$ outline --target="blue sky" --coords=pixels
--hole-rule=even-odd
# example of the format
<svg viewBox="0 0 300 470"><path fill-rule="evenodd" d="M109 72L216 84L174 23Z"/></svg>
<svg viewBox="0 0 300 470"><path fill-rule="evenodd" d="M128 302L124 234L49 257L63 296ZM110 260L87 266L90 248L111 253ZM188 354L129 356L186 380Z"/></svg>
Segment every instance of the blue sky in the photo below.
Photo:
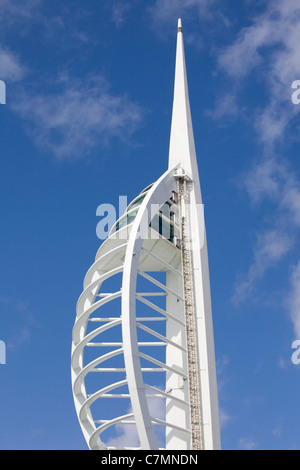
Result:
<svg viewBox="0 0 300 470"><path fill-rule="evenodd" d="M299 247L300 211L299 106L292 103L292 83L300 77L300 4L295 0L246 0L153 0L149 1L69 0L0 0L0 79L6 82L7 104L0 106L0 196L1 230L0 339L7 347L7 365L0 365L0 449L87 449L73 407L70 373L71 338L77 300L81 292L84 275L92 263L100 242L96 235L96 209L102 203L118 204L119 195L126 195L129 201L160 176L167 168L174 76L177 18L181 16L183 23L192 113L207 227L222 430L223 449L300 449L298 393L300 366L292 363L292 342L300 338L300 256Z"/></svg>

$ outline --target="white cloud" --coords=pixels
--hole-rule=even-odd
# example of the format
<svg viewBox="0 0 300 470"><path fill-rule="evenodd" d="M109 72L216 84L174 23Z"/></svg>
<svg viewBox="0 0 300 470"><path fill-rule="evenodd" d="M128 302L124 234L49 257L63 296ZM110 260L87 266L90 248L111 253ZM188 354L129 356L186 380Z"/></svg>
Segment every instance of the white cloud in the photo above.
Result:
<svg viewBox="0 0 300 470"><path fill-rule="evenodd" d="M300 51L298 46L300 39L300 4L295 0L288 2L281 0L276 0L268 3L264 13L254 18L251 25L242 29L235 41L221 51L218 57L219 67L227 73L240 87L242 79L255 69L259 69L259 79L265 88L265 94L268 98L268 102L261 110L257 109L255 119L255 128L261 140L264 145L273 145L285 135L291 121L299 112L299 108L291 103L291 83L300 77Z"/></svg>
<svg viewBox="0 0 300 470"><path fill-rule="evenodd" d="M300 260L297 265L293 268L291 276L291 288L290 293L287 299L287 304L291 319L293 323L296 336L300 339Z"/></svg>
<svg viewBox="0 0 300 470"><path fill-rule="evenodd" d="M207 50L208 44L213 45L207 39L207 35L213 31L217 31L224 28L226 29L231 26L231 22L222 11L222 3L218 0L155 0L147 10L150 25L160 40L164 40L171 35L174 38L178 19L181 18L183 23L184 36L184 40L187 45L190 45L199 50Z"/></svg>
<svg viewBox="0 0 300 470"><path fill-rule="evenodd" d="M271 70L276 72L276 78L280 78L281 82L290 82L290 72L300 72L299 55L299 50L297 42L299 38L300 6L297 0L290 0L288 3L283 0L277 0L267 3L266 11L262 14L254 18L251 25L242 29L235 42L231 45L225 48L219 58L219 65L226 70L227 73L236 78L240 78L246 75L254 68L260 64L267 66L271 65ZM274 47L277 49L270 50L266 52L266 47ZM283 63L285 67L282 68Z"/></svg>
<svg viewBox="0 0 300 470"><path fill-rule="evenodd" d="M285 358L281 356L280 356L277 361L276 363L279 368L281 369L285 369L289 366L291 362Z"/></svg>
<svg viewBox="0 0 300 470"><path fill-rule="evenodd" d="M188 15L196 14L200 16L207 14L211 8L215 0L157 0L153 7L149 8L154 21L163 22L172 20L184 13Z"/></svg>
<svg viewBox="0 0 300 470"><path fill-rule="evenodd" d="M232 418L228 413L224 411L224 409L220 407L219 409L219 413L220 425L221 431L232 419Z"/></svg>
<svg viewBox="0 0 300 470"><path fill-rule="evenodd" d="M14 94L10 96L9 105L23 120L29 135L33 138L35 145L43 151L51 153L58 159L71 159L83 157L96 147L108 145L114 137L128 143L133 133L141 123L143 115L141 107L135 103L124 93L115 93L111 91L108 82L101 76L90 75L84 79L72 78L66 73L61 75L56 81L38 77L38 84L34 83L34 76L37 72L24 66L14 52L0 45L0 80L20 82L18 88L14 87ZM57 17L46 17L42 11L44 4L43 0L25 0L21 2L17 0L0 0L0 15L1 33L5 32L10 27L20 28L19 22L27 26L21 29L21 33L31 31L32 24L38 24L42 29L41 39L53 39L53 34L62 40L57 42L64 47L70 47L86 41L86 34L82 33L76 22L80 16L67 18ZM120 25L130 4L118 2L112 6L113 20ZM26 74L31 79L33 84L29 90L29 80L25 85L22 81Z"/></svg>
<svg viewBox="0 0 300 470"><path fill-rule="evenodd" d="M257 231L257 240L253 250L253 260L247 272L239 277L234 288L233 301L238 303L249 298L255 291L259 282L269 269L277 265L293 248L300 226L300 183L297 175L285 157L279 157L283 143L290 142L291 136L298 140L298 126L295 118L299 119L300 106L295 106L291 100L293 81L300 78L300 54L298 45L300 40L300 4L295 0L290 1L277 0L266 3L265 11L253 18L251 25L242 29L233 43L221 50L218 57L219 70L224 71L231 80L231 90L227 91L228 95L235 96L249 85L249 74L263 93L261 103L248 102L247 119L253 123L253 129L259 138L262 157L259 162L256 162L242 180L241 187L245 188L253 205L268 203L266 217ZM294 293L293 300L297 304L297 278L295 274L290 286ZM220 107L219 118L221 122L226 116ZM218 118L218 106L213 117Z"/></svg>
<svg viewBox="0 0 300 470"><path fill-rule="evenodd" d="M238 442L238 448L241 450L255 450L258 446L258 445L253 439L245 438L240 438Z"/></svg>
<svg viewBox="0 0 300 470"><path fill-rule="evenodd" d="M223 124L228 119L232 120L238 116L239 112L239 108L236 99L236 95L227 93L223 96L219 97L218 98L214 109L206 111L206 115L210 117L211 119L219 121Z"/></svg>
<svg viewBox="0 0 300 470"><path fill-rule="evenodd" d="M254 164L250 171L244 177L240 185L245 188L253 204L261 203L267 199L274 203L274 211L276 214L277 223L281 224L282 228L287 228L296 229L300 227L300 183L296 173L292 171L288 162L284 159L280 160L274 156L268 155L265 159Z"/></svg>
<svg viewBox="0 0 300 470"><path fill-rule="evenodd" d="M290 214L290 224L292 224L298 228L300 227L300 186L298 181L293 177L287 186L282 194L282 198L281 205L285 212Z"/></svg>
<svg viewBox="0 0 300 470"><path fill-rule="evenodd" d="M18 58L12 52L7 49L5 49L0 46L0 76L2 80L13 81L11 82L20 81L24 77L25 73L25 68L20 62Z"/></svg>
<svg viewBox="0 0 300 470"><path fill-rule="evenodd" d="M214 17L226 25L227 20L221 12L213 8L217 0L156 0L154 4L148 8L149 17L153 28L162 40L172 31L174 34L174 29L177 24L177 19L180 18L183 20L183 27L185 28L186 21L194 20L196 18L204 24L203 21L211 20ZM189 28L184 30L185 42L199 48L203 48L203 42L202 33L204 32L198 29Z"/></svg>
<svg viewBox="0 0 300 470"><path fill-rule="evenodd" d="M247 191L252 203L255 204L261 203L264 199L268 199L279 204L283 194L286 190L288 186L291 186L294 177L287 167L287 163L283 160L279 161L274 155L269 155L264 159L255 163L241 181L241 187L243 186Z"/></svg>
<svg viewBox="0 0 300 470"><path fill-rule="evenodd" d="M82 29L80 20L88 13L84 5L77 6L75 15L74 9L65 2L60 2L63 4L61 8L56 8L50 13L46 0L0 0L0 38L4 44L7 40L6 34L15 34L20 38L29 36L34 34L34 38L39 37L39 41L46 41L53 52L53 42L55 39L55 50L60 49L77 49L92 40L89 35L88 31Z"/></svg>
<svg viewBox="0 0 300 470"><path fill-rule="evenodd" d="M226 412L222 403L227 401L228 392L227 387L230 381L228 371L229 360L228 356L222 356L216 360L216 364L217 380L218 384L219 402L219 415L221 431L232 419L232 417L227 411Z"/></svg>
<svg viewBox="0 0 300 470"><path fill-rule="evenodd" d="M33 328L38 326L31 312L27 302L12 298L2 296L0 299L1 314L9 318L13 318L13 324L8 326L8 332L5 341L8 349L12 351L19 350L22 346L31 342Z"/></svg>
<svg viewBox="0 0 300 470"><path fill-rule="evenodd" d="M273 429L272 434L277 437L280 438L282 435L282 425L278 425L277 427Z"/></svg>
<svg viewBox="0 0 300 470"><path fill-rule="evenodd" d="M129 11L131 7L130 3L122 1L123 2L115 2L111 4L110 3L111 9L112 20L116 27L118 28L122 27L124 23L126 20L126 16Z"/></svg>
<svg viewBox="0 0 300 470"><path fill-rule="evenodd" d="M292 171L290 166L286 160L270 155L261 161L256 163L242 180L241 187L245 188L253 204L257 206L266 202L270 203L268 207L268 223L261 227L257 237L257 241L253 251L253 261L247 273L239 277L234 288L233 302L237 304L249 298L253 294L258 283L269 269L277 265L294 247L300 228L300 184L296 174ZM297 275L298 271L295 267L291 279L291 291L289 302L285 304L290 314L296 330L300 336L300 326L296 326L300 320L300 281Z"/></svg>
<svg viewBox="0 0 300 470"><path fill-rule="evenodd" d="M218 358L216 362L216 369L218 381L218 388L222 395L223 390L228 380L228 377L227 368L229 364L229 359L227 356L223 356L219 358Z"/></svg>
<svg viewBox="0 0 300 470"><path fill-rule="evenodd" d="M116 436L111 438L105 443L107 447L116 447L118 448L131 447L140 448L140 442L137 431L136 425L132 424L120 424L115 426ZM165 420L165 400L158 398L148 398L148 405L150 416L158 419ZM157 426L153 426L156 432L156 436L158 441L159 447L164 447L164 436L165 428L159 430ZM130 414L133 412L131 406L127 413ZM133 417L128 419L128 421L132 421L135 419ZM147 394L151 395L152 392L147 391ZM161 389L160 385L155 387Z"/></svg>
<svg viewBox="0 0 300 470"><path fill-rule="evenodd" d="M254 259L246 274L242 275L234 287L234 292L232 300L236 305L249 298L249 296L253 294L258 281L265 275L266 271L275 265L289 252L293 245L293 241L290 236L281 229L274 228L257 234L257 242L254 251Z"/></svg>
<svg viewBox="0 0 300 470"><path fill-rule="evenodd" d="M120 424L115 427L116 432L117 436L109 439L106 443L107 448L108 447L122 448L128 447L140 448L140 443L136 427L135 425L127 424Z"/></svg>
<svg viewBox="0 0 300 470"><path fill-rule="evenodd" d="M265 20L263 18L259 18L253 25L241 31L236 41L231 45L225 48L219 56L218 60L219 66L223 69L233 78L239 79L245 76L254 67L261 63L262 58L259 54L258 50L261 45L269 43L270 39L270 33L265 24Z"/></svg>
<svg viewBox="0 0 300 470"><path fill-rule="evenodd" d="M16 22L21 18L25 19L31 18L36 12L36 8L41 4L41 0L1 0L0 5L0 21L7 23Z"/></svg>
<svg viewBox="0 0 300 470"><path fill-rule="evenodd" d="M277 94L274 92L269 104L260 112L258 112L254 122L256 131L262 143L263 144L271 148L278 142L280 142L285 135L289 123L294 114L290 108L290 102L288 101L285 103L288 107L288 109L282 107L282 103L277 101Z"/></svg>
<svg viewBox="0 0 300 470"><path fill-rule="evenodd" d="M83 157L95 146L108 144L111 138L115 137L127 140L140 124L142 119L142 109L125 95L116 95L111 92L107 83L101 76L94 76L85 80L73 79L65 75L59 82L52 87L56 90L51 93L49 87L47 92L30 92L24 90L13 105L13 109L24 119L36 145L41 149L53 153L57 159L69 159Z"/></svg>
<svg viewBox="0 0 300 470"><path fill-rule="evenodd" d="M16 15L26 16L30 16L32 12L41 2L41 0L21 0L23 1L17 0L1 0L0 7L0 13L4 13L8 12L13 13Z"/></svg>
<svg viewBox="0 0 300 470"><path fill-rule="evenodd" d="M242 180L241 186L245 187L250 197L252 202L256 204L262 201L264 198L268 198L272 200L277 200L280 191L282 175L284 170L283 166L278 163L276 159L271 157L254 165L250 171L245 176Z"/></svg>

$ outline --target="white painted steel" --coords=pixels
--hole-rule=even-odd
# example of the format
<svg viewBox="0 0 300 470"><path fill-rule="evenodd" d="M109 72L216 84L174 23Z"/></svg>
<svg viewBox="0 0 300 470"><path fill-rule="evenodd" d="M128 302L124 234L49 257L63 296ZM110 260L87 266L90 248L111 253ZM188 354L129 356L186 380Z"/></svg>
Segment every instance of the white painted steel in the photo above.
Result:
<svg viewBox="0 0 300 470"><path fill-rule="evenodd" d="M191 280L193 287L197 341L196 353L198 362L199 396L204 449L219 449L220 443L218 409L208 263L204 222L197 206L202 203L188 94L181 22L179 22L175 86L170 147L169 168L155 183L147 187L128 207L125 213L111 230L109 236L98 250L95 261L85 276L83 291L77 302L76 316L72 340L72 356L71 361L74 402L81 428L89 448L95 450L131 448L153 450L163 447L167 449L188 450L192 448L191 403L187 357L188 339L186 333L185 310L186 293L183 286L181 245L178 236L167 238L152 226L160 208L167 202L172 205L175 216L161 215L161 224L170 225L175 232L181 225L180 209L174 199L177 189L177 176L189 174L189 228L192 234L191 247ZM136 439L135 443L113 445L116 426L128 426ZM165 438L158 431L161 427L165 430Z"/></svg>
<svg viewBox="0 0 300 470"><path fill-rule="evenodd" d="M100 415L94 418L92 408L93 404L104 399L114 399L130 398L130 405L141 447L145 449L157 449L159 445L153 427L164 426L176 432L181 428L176 422L162 420L159 416L155 416L149 408L149 400L155 398L174 401L178 406L188 408L188 402L170 394L144 381L144 375L160 372L172 372L186 379L186 373L168 365L162 358L158 360L153 352L149 355L142 352L140 348L172 347L185 355L185 349L182 344L174 342L165 335L155 330L155 326L178 320L162 308L155 304L155 300L172 297L183 305L182 289L177 292L153 276L153 271L162 272L170 272L181 280L180 264L181 252L175 245L160 236L152 241L149 225L153 217L150 209L155 203L159 208L169 199L176 187L173 168L166 172L148 191L131 226L127 242L117 240L115 232L104 243L99 251L95 262L85 277L84 290L77 303L77 316L73 331L72 362L72 376L75 404L79 420L90 449L103 449L108 448L100 436L109 428L124 421L125 414L102 420ZM99 386L98 390L90 395L87 391L86 382L89 375L95 372L110 375L123 373L127 379L116 381L104 387ZM102 283L122 273L122 287L114 292L101 292ZM94 341L117 326L122 325L122 334L119 341ZM121 299L121 308L118 315L114 307L114 316L101 315L101 310L117 299ZM100 355L89 363L85 364L83 355L87 348L97 349ZM135 286L138 275L152 285L149 291L139 292ZM116 356L122 356L126 367L103 367ZM154 312L155 316L146 316L136 315L136 303L138 308L144 304ZM138 341L138 329L149 335L149 341ZM107 393L126 385L130 393ZM114 348L109 353L100 353L104 348ZM141 367L141 360L153 367ZM88 324L94 328L88 332ZM147 394L147 390L155 393ZM181 329L184 322L180 321ZM153 291L154 286L158 291Z"/></svg>

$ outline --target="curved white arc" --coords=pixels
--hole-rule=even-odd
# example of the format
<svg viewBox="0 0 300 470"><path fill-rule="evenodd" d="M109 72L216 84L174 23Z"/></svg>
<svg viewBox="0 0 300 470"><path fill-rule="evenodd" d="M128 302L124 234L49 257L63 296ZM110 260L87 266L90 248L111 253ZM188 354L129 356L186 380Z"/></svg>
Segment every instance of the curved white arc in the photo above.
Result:
<svg viewBox="0 0 300 470"><path fill-rule="evenodd" d="M105 304L120 297L121 297L122 293L123 292L119 291L117 292L105 297L102 299L96 302L89 307L79 315L73 329L73 343L76 344L80 341L81 335L80 337L81 332L80 331L83 326L86 322L90 315L96 310Z"/></svg>
<svg viewBox="0 0 300 470"><path fill-rule="evenodd" d="M98 271L101 270L101 265L105 262L107 263L111 257L112 257L121 251L125 251L127 244L127 242L125 243L117 246L106 252L100 257L95 261L88 271L85 277L84 282L84 289L92 282L94 274ZM103 248L105 244L108 244L109 239L107 239L101 246L101 248Z"/></svg>
<svg viewBox="0 0 300 470"><path fill-rule="evenodd" d="M131 402L136 422L142 449L149 450L154 450L158 448L148 407L145 391L141 368L137 336L136 313L136 286L139 261L144 238L149 225L155 213L151 213L151 205L156 204L162 206L169 198L175 182L173 175L175 170L171 169L166 172L152 187L147 194L139 210L132 227L128 243L124 265L122 292L122 327L125 367L126 368L129 392L131 397Z"/></svg>
<svg viewBox="0 0 300 470"><path fill-rule="evenodd" d="M74 394L76 395L80 393L80 388L86 375L90 372L94 370L95 367L111 358L122 354L123 352L123 348L118 349L105 354L101 356L94 360L82 369L80 371L76 377L73 384Z"/></svg>
<svg viewBox="0 0 300 470"><path fill-rule="evenodd" d="M117 418L113 420L110 420L110 422L97 428L90 437L89 441L89 445L91 450L98 449L97 441L99 438L99 434L105 430L107 428L113 425L118 423L120 420L129 418L133 416L133 413L130 413Z"/></svg>
<svg viewBox="0 0 300 470"><path fill-rule="evenodd" d="M129 413L129 414L124 415L114 419L110 420L106 423L100 426L97 430L100 434L101 433L108 428L116 424L123 422L124 425L127 422L122 420L126 420L134 416L133 413ZM135 422L132 423L135 424Z"/></svg>
<svg viewBox="0 0 300 470"><path fill-rule="evenodd" d="M121 322L121 318L116 320L108 323L103 326L96 329L84 337L85 338L79 342L74 348L71 361L74 368L78 367L79 362L79 358L81 355L85 346L90 342L90 340L97 336L103 332L116 326L120 324Z"/></svg>
<svg viewBox="0 0 300 470"><path fill-rule="evenodd" d="M122 386L127 385L127 380L123 380L112 384L103 388L92 395L86 400L81 409L79 414L79 418L82 420L86 419L86 417L87 411L94 402L102 395L109 391L111 391Z"/></svg>
<svg viewBox="0 0 300 470"><path fill-rule="evenodd" d="M94 367L103 362L123 353L122 348L103 355L85 366L84 365L83 356L85 348L94 337L120 324L121 318L108 319L107 323L99 328L94 329L91 333L86 334L87 326L89 320L94 311L102 307L109 302L121 297L121 291L114 292L97 301L96 296L103 282L108 279L123 271L123 267L120 261L121 254L126 248L126 243L119 244L115 247L115 240L111 245L109 239L106 248L106 252L101 255L89 270L86 276L84 284L84 290L77 302L76 311L76 318L72 336L71 370L74 401L77 414L82 431L88 444L91 437L97 430L90 408L93 401L87 394L85 380L87 374L93 371ZM97 449L105 450L106 447L99 437L100 432L94 439L93 443ZM114 257L120 265L107 271L105 267Z"/></svg>
<svg viewBox="0 0 300 470"><path fill-rule="evenodd" d="M91 435L95 432L96 428L93 418L89 409L86 415L86 419L82 421L80 419L79 421L83 434L85 438L86 442L88 442ZM73 387L73 393L74 403L77 415L79 418L80 411L87 398L86 393L85 385L83 381L79 385L79 390L74 390L74 384ZM71 371L72 381L73 385L77 377L76 371L72 368ZM101 440L98 437L97 443L99 449L105 449L105 447Z"/></svg>
<svg viewBox="0 0 300 470"><path fill-rule="evenodd" d="M95 288L99 288L97 289L98 291L100 287L103 282L104 281L109 278L123 271L123 266L121 266L111 270L106 273L101 275L102 276L99 275L98 279L93 282L89 285L88 285L79 298L77 304L77 311L81 313L84 309L84 305L86 300L89 296L91 293L93 296L93 300L95 297Z"/></svg>

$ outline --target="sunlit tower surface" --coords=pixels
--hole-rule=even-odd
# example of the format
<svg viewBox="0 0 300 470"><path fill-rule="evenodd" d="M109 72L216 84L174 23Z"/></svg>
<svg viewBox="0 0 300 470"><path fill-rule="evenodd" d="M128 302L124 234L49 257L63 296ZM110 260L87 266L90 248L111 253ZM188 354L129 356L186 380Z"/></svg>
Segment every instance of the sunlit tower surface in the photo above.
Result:
<svg viewBox="0 0 300 470"><path fill-rule="evenodd" d="M220 433L212 315L206 236L202 200L190 108L181 19L178 25L175 83L168 170L154 183L143 190L129 205L124 214L111 229L109 236L99 248L95 261L85 276L84 289L78 301L72 343L72 383L76 411L88 447L93 450L133 449L202 450L220 449Z"/></svg>

